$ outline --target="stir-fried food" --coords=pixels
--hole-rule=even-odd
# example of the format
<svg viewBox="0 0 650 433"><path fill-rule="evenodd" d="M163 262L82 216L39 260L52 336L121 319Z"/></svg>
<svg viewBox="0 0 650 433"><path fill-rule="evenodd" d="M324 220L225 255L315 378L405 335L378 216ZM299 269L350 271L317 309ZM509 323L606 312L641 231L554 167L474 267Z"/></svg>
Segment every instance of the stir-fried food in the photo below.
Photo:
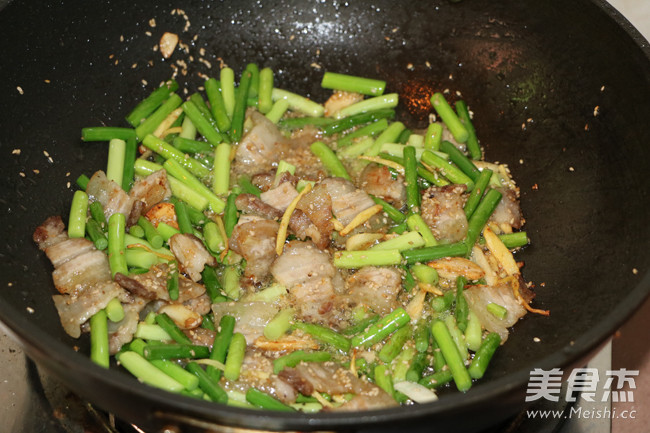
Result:
<svg viewBox="0 0 650 433"><path fill-rule="evenodd" d="M144 383L188 396L239 406L291 411L361 410L434 401L437 388L454 386L464 392L482 377L497 347L505 342L510 328L529 311L547 314L530 306L533 296L512 253L528 243L515 185L506 166L485 162L464 101L452 108L440 93L431 94L432 108L441 121L431 123L426 130L410 130L396 119L397 94L384 94L385 82L327 72L322 87L334 90L331 98L322 104L273 86L273 71L250 64L238 82L206 80L204 95L197 93L182 101L176 81L165 82L127 116L130 128L97 127L82 130L84 141L109 141L107 168L79 178L66 230L62 217L50 217L34 231L33 239L53 264L54 300L64 330L74 338L90 332L92 360L101 366L126 368Z"/></svg>

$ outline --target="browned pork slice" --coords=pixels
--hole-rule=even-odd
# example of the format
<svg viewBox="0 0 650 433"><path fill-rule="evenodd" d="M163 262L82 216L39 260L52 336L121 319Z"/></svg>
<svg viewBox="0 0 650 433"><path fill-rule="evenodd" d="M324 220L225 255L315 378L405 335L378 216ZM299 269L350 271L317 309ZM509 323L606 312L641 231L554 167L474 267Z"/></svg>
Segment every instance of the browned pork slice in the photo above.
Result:
<svg viewBox="0 0 650 433"><path fill-rule="evenodd" d="M147 308L154 306L153 310L157 311L180 304L190 310L198 320L194 321L197 327L201 322L200 317L210 312L210 300L203 285L193 281L183 275L179 275L179 295L177 300L171 302L167 286L167 282L169 275L169 265L163 263L155 265L146 273L127 276L116 274L115 281L139 300L145 303L149 302Z"/></svg>
<svg viewBox="0 0 650 433"><path fill-rule="evenodd" d="M151 294L147 296L142 291L132 292L138 296L150 299L158 299L166 301L170 301L169 294L167 288L167 281L170 267L166 264L159 264L154 266L147 273L133 275L132 277L126 277L141 285L137 287L141 290L145 290ZM179 295L177 302L182 303L205 295L206 291L204 286L189 279L182 275L179 275ZM120 282L127 290L131 290L129 286Z"/></svg>
<svg viewBox="0 0 650 433"><path fill-rule="evenodd" d="M61 293L74 294L88 287L107 281L111 280L111 274L107 255L104 252L93 249L66 262L54 270L52 274L55 287Z"/></svg>
<svg viewBox="0 0 650 433"><path fill-rule="evenodd" d="M375 164L368 164L360 174L358 186L369 194L379 197L392 204L399 209L402 207L406 199L406 192L404 176L400 174L394 178L390 170L386 166Z"/></svg>
<svg viewBox="0 0 650 433"><path fill-rule="evenodd" d="M139 313L145 305L142 299L137 299L132 303L126 304L123 306L125 315L122 321L115 323L108 321L109 347L109 352L113 354L117 353L123 346L131 341L137 329L137 325L139 321Z"/></svg>
<svg viewBox="0 0 650 433"><path fill-rule="evenodd" d="M45 249L45 253L52 263L55 268L57 268L67 262L81 255L89 252L95 249L94 244L86 238L70 238L50 246Z"/></svg>
<svg viewBox="0 0 650 433"><path fill-rule="evenodd" d="M257 219L255 220L236 225L229 239L229 245L231 249L246 259L246 265L243 277L250 280L253 283L261 283L268 276L270 266L276 256L275 248L276 238L279 227L279 222L266 219Z"/></svg>
<svg viewBox="0 0 650 433"><path fill-rule="evenodd" d="M256 186L263 192L268 191L273 185L275 177L275 170L272 170L264 172L258 173L251 177L251 182Z"/></svg>
<svg viewBox="0 0 650 433"><path fill-rule="evenodd" d="M289 183L295 188L299 182L300 178L294 175L287 171L284 171L277 175L277 169L276 171L276 175L274 176L271 188L275 188L279 186L283 183Z"/></svg>
<svg viewBox="0 0 650 433"><path fill-rule="evenodd" d="M142 202L143 204L141 211L142 214L146 213L154 205L170 197L171 195L171 191L165 170L159 170L144 178L137 180L133 185L129 193L135 202Z"/></svg>
<svg viewBox="0 0 650 433"><path fill-rule="evenodd" d="M287 209L289 205L298 195L298 193L294 186L289 182L285 182L280 184L280 185L265 192L261 193L260 197L263 202L283 212Z"/></svg>
<svg viewBox="0 0 650 433"><path fill-rule="evenodd" d="M463 195L466 190L466 185L448 185L441 187L430 187L423 194L421 206L421 213L424 220L431 229L436 239L445 242L457 242L462 240L466 237L468 224L466 216L463 208L465 199Z"/></svg>
<svg viewBox="0 0 650 433"><path fill-rule="evenodd" d="M98 201L102 204L107 220L113 213L122 213L125 217L129 217L134 199L130 196L115 182L107 178L105 173L101 170L94 173L90 179L86 188L86 191L92 200Z"/></svg>
<svg viewBox="0 0 650 433"><path fill-rule="evenodd" d="M526 310L514 296L512 285L506 282L494 286L478 285L467 288L464 292L470 308L478 317L480 322L488 331L497 333L501 336L502 342L505 342L508 336L508 332L507 328L512 326L522 317L526 314ZM508 310L505 319L500 319L488 311L486 307L489 303L493 303L503 306ZM522 292L527 289L523 288Z"/></svg>
<svg viewBox="0 0 650 433"><path fill-rule="evenodd" d="M111 274L107 255L103 252L96 250L93 243L83 238L68 238L61 217L49 217L44 223L35 230L33 239L46 254L53 264L55 268L52 274L54 285L61 294L52 296L64 329L71 337L78 338L82 331L81 327L94 314L105 307L112 299L117 297L120 301L132 303L134 299L116 283L111 280ZM117 341L113 347L122 346ZM131 331L127 330L126 335Z"/></svg>
<svg viewBox="0 0 650 433"><path fill-rule="evenodd" d="M259 216L259 217L272 220L279 220L283 215L282 211L266 203L256 196L252 194L243 193L238 195L235 201L236 208L244 214Z"/></svg>
<svg viewBox="0 0 650 433"><path fill-rule="evenodd" d="M287 145L287 141L276 126L261 113L254 111L249 111L248 121L252 122L252 127L245 133L236 149L236 154L234 164L236 172L240 172L247 173L252 175L261 172L270 170L273 163L279 161Z"/></svg>
<svg viewBox="0 0 650 433"><path fill-rule="evenodd" d="M297 204L297 208L292 216L291 227L302 240L309 236L319 249L324 249L329 245L331 234L333 230L332 215L332 199L328 192L326 185L318 184L311 191L303 196ZM305 221L302 225L304 231L297 230L298 225L298 221ZM311 224L309 224L302 218L301 213L306 217ZM294 223L294 215L297 215Z"/></svg>
<svg viewBox="0 0 650 433"><path fill-rule="evenodd" d="M61 323L65 331L72 337L77 338L81 335L81 325L87 321L96 313L105 307L112 299L117 297L122 302L129 302L130 298L126 291L120 287L117 283L107 280L103 282L85 287L78 291L76 295L53 295L54 303L59 313Z"/></svg>
<svg viewBox="0 0 650 433"><path fill-rule="evenodd" d="M134 296L141 299L148 301L153 300L157 298L157 294L155 291L151 290L146 287L141 283L133 278L129 277L118 272L114 276L114 281L118 283L121 287L125 289Z"/></svg>
<svg viewBox="0 0 650 433"><path fill-rule="evenodd" d="M192 234L187 234L179 233L172 236L168 242L170 249L178 261L180 270L189 276L195 283L201 279L201 273L206 265L213 266L217 265L216 258L211 255L205 247L202 241Z"/></svg>
<svg viewBox="0 0 650 433"><path fill-rule="evenodd" d="M207 294L202 295L183 302L183 305L193 312L201 316L209 313L211 308L211 301ZM202 322L199 320L197 326Z"/></svg>
<svg viewBox="0 0 650 433"><path fill-rule="evenodd" d="M503 187L496 189L502 193L502 197L489 221L495 222L496 224L503 225L503 224L518 229L522 227L524 223L523 215L520 208L519 201L517 198L517 192L509 188Z"/></svg>
<svg viewBox="0 0 650 433"><path fill-rule="evenodd" d="M236 321L234 332L242 333L245 337L248 345L252 345L255 340L263 335L264 327L277 313L280 309L272 303L257 301L246 302L242 301L239 302L228 302L216 303L212 305L212 310L214 314L214 322L218 324L222 316L229 315L235 317Z"/></svg>
<svg viewBox="0 0 650 433"><path fill-rule="evenodd" d="M485 271L477 264L463 257L446 257L429 262L428 265L436 270L441 278L450 279L454 280L459 276L463 276L469 280L479 280L485 276Z"/></svg>
<svg viewBox="0 0 650 433"><path fill-rule="evenodd" d="M337 273L332 263L328 253L319 249L311 242L292 241L284 246L283 254L276 259L271 267L271 273L277 281L288 289L292 303L297 309L301 317L306 320L324 322L328 320L336 299L336 295L333 280Z"/></svg>
<svg viewBox="0 0 650 433"><path fill-rule="evenodd" d="M351 182L341 178L326 178L321 183L326 186L332 201L332 211L337 220L344 226L348 224L361 212L375 205L371 197L365 192L355 187Z"/></svg>
<svg viewBox="0 0 650 433"><path fill-rule="evenodd" d="M377 313L383 315L388 313L397 307L397 296L401 289L401 274L398 269L389 267L380 267L366 266L350 276L346 281L346 285L350 299L353 303L360 304L368 307Z"/></svg>
<svg viewBox="0 0 650 433"><path fill-rule="evenodd" d="M323 392L333 395L342 395L348 393L355 394L360 400L354 401L354 399L338 408L338 410L350 410L362 406L367 409L383 407L397 406L397 402L379 387L357 377L349 370L334 362L315 363L311 362L307 363L302 362L292 368L288 366L277 375L303 395L310 395L314 392Z"/></svg>
<svg viewBox="0 0 650 433"><path fill-rule="evenodd" d="M302 179L316 181L326 177L327 172L319 158L311 151L310 147L315 141L322 140L322 133L319 128L309 125L308 126L292 131L289 141L289 146L284 155L282 155L282 159L296 167L295 175L298 179Z"/></svg>
<svg viewBox="0 0 650 433"><path fill-rule="evenodd" d="M65 226L60 216L54 216L47 218L45 222L36 228L33 234L33 239L40 249L44 251L49 247L68 239L67 233L65 230Z"/></svg>
<svg viewBox="0 0 650 433"><path fill-rule="evenodd" d="M324 104L325 110L325 116L333 117L342 109L348 106L363 100L364 96L360 93L343 91L339 90L335 90L332 94Z"/></svg>
<svg viewBox="0 0 650 433"><path fill-rule="evenodd" d="M210 347L211 348L213 344L216 333L215 331L207 329L200 327L191 329L183 330L184 334L190 338L192 344Z"/></svg>
<svg viewBox="0 0 650 433"><path fill-rule="evenodd" d="M237 381L226 381L221 383L226 391L233 391L245 393L251 386L270 394L282 401L288 404L295 402L296 392L293 387L280 379L277 375L273 374L273 361L261 351L254 348L249 347L246 351L243 362L240 375Z"/></svg>
<svg viewBox="0 0 650 433"><path fill-rule="evenodd" d="M320 191L325 193L323 197L311 194L319 189L318 185L313 191L305 195L300 201L297 208L292 214L289 223L289 231L302 240L311 239L319 248L324 249L329 245L331 231L333 227L331 220L331 204L327 207L327 202L331 202L325 188L321 186ZM235 201L236 207L245 215L250 215L272 220L280 220L283 215L282 211L262 201L262 199L252 194L240 194Z"/></svg>

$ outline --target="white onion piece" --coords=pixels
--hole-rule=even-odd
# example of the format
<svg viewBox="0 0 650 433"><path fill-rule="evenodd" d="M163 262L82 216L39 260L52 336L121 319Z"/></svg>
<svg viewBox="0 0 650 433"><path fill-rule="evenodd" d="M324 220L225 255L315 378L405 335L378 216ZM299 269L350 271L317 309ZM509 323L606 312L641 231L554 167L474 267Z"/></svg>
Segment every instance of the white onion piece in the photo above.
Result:
<svg viewBox="0 0 650 433"><path fill-rule="evenodd" d="M424 386L417 383L406 381L402 381L394 384L394 389L403 393L413 401L420 404L431 402L439 400L438 399L437 395L432 391Z"/></svg>

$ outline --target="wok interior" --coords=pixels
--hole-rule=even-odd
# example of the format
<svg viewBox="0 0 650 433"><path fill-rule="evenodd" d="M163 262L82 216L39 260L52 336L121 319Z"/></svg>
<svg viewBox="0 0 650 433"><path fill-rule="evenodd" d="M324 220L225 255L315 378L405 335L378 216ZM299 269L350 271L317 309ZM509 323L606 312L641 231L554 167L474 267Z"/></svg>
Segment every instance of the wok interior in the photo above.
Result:
<svg viewBox="0 0 650 433"><path fill-rule="evenodd" d="M551 355L561 362L572 360L612 331L648 289L648 247L650 239L647 204L650 188L645 164L650 158L650 63L647 55L632 42L630 36L598 7L589 2L485 2L465 0L459 3L421 1L408 4L380 0L371 3L287 2L275 6L249 1L228 1L213 5L197 2L185 8L192 26L183 34L184 21L167 2L136 2L93 9L74 1L44 9L35 4L14 3L0 14L0 28L6 48L0 55L0 87L6 100L0 118L0 143L4 156L0 163L9 180L3 183L1 199L7 210L0 219L6 237L1 247L2 300L4 320L20 327L28 320L37 328L35 338L49 338L71 361L80 362L70 348L77 345L84 354L88 349L88 339L73 340L64 334L51 301L51 265L31 242L31 231L49 215L63 215L65 220L77 175L90 173L105 166L106 148L102 143L81 143L80 128L97 125L124 126L123 116L159 82L171 75L170 63L151 50L164 30L178 33L196 58L203 47L213 69L194 61L187 76L177 76L191 93L204 81L195 72L215 76L220 58L238 72L250 61L276 70L276 85L323 101L328 94L319 87L323 70L387 79L389 89L401 93L400 118L412 127L421 127L429 110L425 102L433 91L449 89L450 101L458 90L473 112L475 127L488 159L508 163L521 191L521 202L532 244L516 257L525 262L524 278L535 283L536 307L551 310L551 317L529 315L517 325L491 365L482 383L469 393L478 397L493 381L502 384L519 372L517 379ZM16 18L29 14L33 18L27 23ZM156 28L148 26L149 18L156 18ZM188 57L177 52L171 60Z"/></svg>

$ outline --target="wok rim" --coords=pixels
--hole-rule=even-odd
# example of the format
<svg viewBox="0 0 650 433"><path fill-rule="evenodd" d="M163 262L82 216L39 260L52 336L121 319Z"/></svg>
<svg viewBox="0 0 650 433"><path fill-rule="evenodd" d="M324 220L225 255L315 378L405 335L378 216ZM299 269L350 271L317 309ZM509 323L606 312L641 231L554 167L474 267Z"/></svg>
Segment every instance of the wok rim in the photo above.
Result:
<svg viewBox="0 0 650 433"><path fill-rule="evenodd" d="M136 379L113 369L106 370L92 363L88 357L73 350L67 345L52 338L6 303L0 303L0 326L25 349L26 353L37 362L47 359L43 364L57 365L63 368L74 366L77 374L84 375L97 382L108 382L120 392L135 395L161 407L172 407L180 413L187 414L208 422L225 422L229 425L256 428L270 424L288 429L305 428L309 429L336 428L404 421L412 418L431 417L445 413L461 412L467 408L522 388L528 379L529 371L524 368L487 383L476 382L469 394L452 393L434 403L358 412L340 412L308 414L291 414L262 410L252 410L203 401L167 392L138 383ZM650 294L650 270L646 270L632 289L598 324L561 349L535 362L535 367L545 369L568 365L588 356L614 333L641 305ZM646 61L650 63L650 43L616 8L604 0L591 0L591 2L622 28L644 55Z"/></svg>

